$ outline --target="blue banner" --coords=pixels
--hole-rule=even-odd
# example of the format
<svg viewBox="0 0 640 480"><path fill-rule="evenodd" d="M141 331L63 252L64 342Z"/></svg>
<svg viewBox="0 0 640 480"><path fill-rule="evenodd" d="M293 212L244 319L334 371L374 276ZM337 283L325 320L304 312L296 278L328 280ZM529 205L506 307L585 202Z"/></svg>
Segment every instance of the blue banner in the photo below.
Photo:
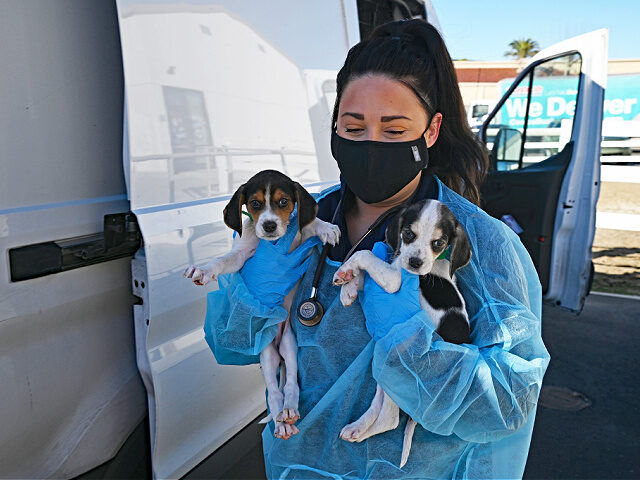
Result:
<svg viewBox="0 0 640 480"><path fill-rule="evenodd" d="M532 88L528 127L548 128L559 127L562 119L571 118L575 115L576 102L578 93L579 77L575 75L540 77L535 76ZM608 77L604 103L603 118L618 118L622 120L640 120L640 75L613 75ZM524 126L524 117L526 112L528 88L528 80L526 77L508 99L500 111L501 118L497 122L516 128ZM499 82L501 94L505 93L512 84L513 79L506 79Z"/></svg>

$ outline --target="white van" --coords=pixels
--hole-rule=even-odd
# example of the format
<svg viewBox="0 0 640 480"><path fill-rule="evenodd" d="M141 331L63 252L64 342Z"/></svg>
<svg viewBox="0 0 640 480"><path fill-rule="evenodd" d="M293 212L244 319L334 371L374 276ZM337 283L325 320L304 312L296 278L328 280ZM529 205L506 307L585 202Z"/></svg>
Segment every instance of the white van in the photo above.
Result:
<svg viewBox="0 0 640 480"><path fill-rule="evenodd" d="M156 478L181 478L233 437L247 448L246 437L236 436L265 411L264 386L258 366L219 367L203 337L206 292L216 285L197 288L181 277L183 270L230 249L231 233L222 222L222 208L236 187L258 170L277 168L316 191L337 181L338 171L329 149L330 116L335 98L335 75L351 46L376 25L399 17L426 16L431 4L409 0L376 3L362 0L262 1L195 0L189 1L153 1L18 0L0 2L0 127L0 251L0 383L3 397L0 414L0 478L68 478L80 475L112 458L138 425L148 431L150 468ZM597 31L543 51L515 82L533 82L540 71L551 71L567 59L580 61L575 116L564 151L524 166L521 145L528 129L503 128L492 150L493 172L483 191L488 212L512 222L535 260L548 301L579 312L589 288L595 207L599 186L599 144L607 54L607 31ZM499 103L487 122L499 131Z"/></svg>

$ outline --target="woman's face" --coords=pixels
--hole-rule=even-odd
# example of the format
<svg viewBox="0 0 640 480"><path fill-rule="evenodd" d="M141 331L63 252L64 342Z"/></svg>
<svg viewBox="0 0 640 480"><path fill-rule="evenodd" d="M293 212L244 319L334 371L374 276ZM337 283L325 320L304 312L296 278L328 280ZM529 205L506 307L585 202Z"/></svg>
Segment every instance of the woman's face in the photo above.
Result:
<svg viewBox="0 0 640 480"><path fill-rule="evenodd" d="M339 107L337 123L337 134L347 139L358 141L370 140L385 142L396 142L417 140L424 131L427 147L431 147L438 137L442 116L439 112L434 115L426 132L428 117L426 111L413 91L403 83L377 74L371 74L354 79L348 83L342 95ZM421 172L393 197L371 205L384 207L404 201L416 190L421 177Z"/></svg>
<svg viewBox="0 0 640 480"><path fill-rule="evenodd" d="M370 140L388 142L410 141L419 138L427 126L427 114L424 108L412 90L401 82L376 74L371 74L354 79L347 84L340 101L337 123L337 132L339 136L352 140ZM436 113L425 135L427 146L431 147L437 139L442 118L441 113Z"/></svg>

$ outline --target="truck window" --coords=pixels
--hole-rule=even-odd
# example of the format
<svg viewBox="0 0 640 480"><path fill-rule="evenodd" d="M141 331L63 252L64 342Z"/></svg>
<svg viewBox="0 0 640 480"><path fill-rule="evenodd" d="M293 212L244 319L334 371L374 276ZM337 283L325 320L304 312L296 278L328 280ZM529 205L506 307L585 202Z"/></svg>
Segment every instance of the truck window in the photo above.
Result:
<svg viewBox="0 0 640 480"><path fill-rule="evenodd" d="M554 58L535 67L530 74L522 79L487 126L487 148L491 152L492 168L499 171L525 168L546 159L562 150L571 138L580 82L581 58L579 54L575 53ZM499 86L504 94L512 85L508 81Z"/></svg>

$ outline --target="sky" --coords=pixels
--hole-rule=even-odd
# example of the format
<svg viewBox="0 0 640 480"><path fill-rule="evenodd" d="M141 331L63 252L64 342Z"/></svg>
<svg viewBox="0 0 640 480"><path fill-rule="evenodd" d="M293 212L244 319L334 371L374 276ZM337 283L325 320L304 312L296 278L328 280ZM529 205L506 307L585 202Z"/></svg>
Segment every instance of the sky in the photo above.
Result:
<svg viewBox="0 0 640 480"><path fill-rule="evenodd" d="M536 40L542 49L560 41L577 35L602 28L609 28L609 59L640 58L640 0L538 0L534 1L500 0L431 0L436 11L447 46L453 59L484 60L506 60L505 54L511 41L520 38L529 38Z"/></svg>

